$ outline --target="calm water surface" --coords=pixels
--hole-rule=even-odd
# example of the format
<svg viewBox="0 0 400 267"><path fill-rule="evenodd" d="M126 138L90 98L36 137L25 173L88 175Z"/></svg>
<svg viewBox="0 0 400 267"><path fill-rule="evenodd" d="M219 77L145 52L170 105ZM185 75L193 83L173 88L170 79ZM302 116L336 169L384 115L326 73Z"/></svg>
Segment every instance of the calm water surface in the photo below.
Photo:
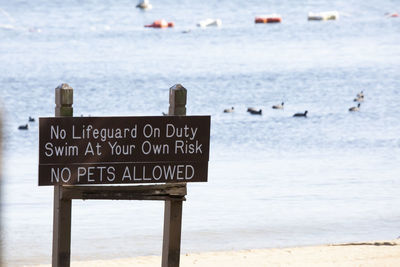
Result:
<svg viewBox="0 0 400 267"><path fill-rule="evenodd" d="M3 258L8 266L50 262L52 230L52 187L37 187L38 123L30 123L29 131L17 131L18 126L27 123L28 117L54 116L54 88L65 81L74 88L74 111L76 116L141 115L159 115L168 108L168 88L180 82L188 89L188 114L208 114L212 116L209 183L188 185L188 201L184 204L182 252L274 247L397 238L400 234L400 153L400 117L398 105L400 101L400 18L385 18L384 12L400 11L398 1L291 1L198 1L180 0L152 1L154 8L148 12L136 11L134 1L48 1L0 1L0 59L0 94L4 116L4 132L2 196ZM73 201L72 260L154 255L161 253L163 202ZM308 11L338 10L342 15L339 21L309 22L305 19ZM255 15L274 12L282 14L283 22L277 25L254 25ZM196 29L195 22L208 17L222 18L222 28ZM175 22L175 29L155 30L142 27L160 18ZM355 104L352 99L362 89L366 95L360 112L352 114L347 109ZM263 116L251 116L245 112L249 106L263 109ZM309 110L308 119L292 118L293 113ZM271 106L284 101L284 111L271 110ZM236 111L232 114L223 114L222 110L233 105Z"/></svg>

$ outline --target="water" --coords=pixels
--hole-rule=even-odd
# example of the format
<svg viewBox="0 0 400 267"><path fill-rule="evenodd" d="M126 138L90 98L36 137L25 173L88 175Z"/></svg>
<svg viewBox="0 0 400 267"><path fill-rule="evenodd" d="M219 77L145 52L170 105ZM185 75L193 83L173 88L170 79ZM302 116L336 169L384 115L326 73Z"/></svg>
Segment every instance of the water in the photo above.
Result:
<svg viewBox="0 0 400 267"><path fill-rule="evenodd" d="M50 262L52 230L52 187L37 187L38 141L37 123L31 123L28 131L17 131L18 125L26 123L28 116L54 116L54 88L65 81L74 88L74 115L108 116L113 115L159 115L168 108L168 88L181 82L188 90L187 114L208 114L212 116L209 183L188 185L188 200L184 205L182 239L182 252L294 246L339 242L398 238L400 171L400 116L398 112L400 97L400 19L383 17L385 12L399 11L397 1L302 1L196 1L152 1L154 9L148 12L139 12L132 1L0 1L0 25L11 24L13 29L0 28L0 86L4 117L4 133L2 197L3 257L8 266ZM163 203L131 201L73 201L72 220L72 260L161 254ZM306 21L307 11L337 10L343 14L339 21L311 22ZM276 25L256 25L252 22L257 14L277 12L283 16L283 23ZM146 29L142 26L160 18L175 22L176 28L162 30ZM222 28L197 29L194 23L208 17L222 18ZM355 105L352 98L363 89L366 97L359 113L349 114L348 108ZM251 116L245 112L249 105L263 109L263 116ZM309 118L292 118L293 113L309 110ZM285 111L271 110L271 106L284 101ZM222 110L233 106L236 111L232 114L223 114ZM181 31L191 29L187 35Z"/></svg>

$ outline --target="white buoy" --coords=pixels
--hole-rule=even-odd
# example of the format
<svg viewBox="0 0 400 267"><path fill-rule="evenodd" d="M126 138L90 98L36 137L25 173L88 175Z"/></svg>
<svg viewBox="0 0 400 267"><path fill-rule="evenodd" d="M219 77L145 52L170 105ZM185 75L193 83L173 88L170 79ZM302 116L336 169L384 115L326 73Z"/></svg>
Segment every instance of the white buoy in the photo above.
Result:
<svg viewBox="0 0 400 267"><path fill-rule="evenodd" d="M136 6L136 7L144 10L148 10L152 8L152 6L149 2L149 0L141 0Z"/></svg>
<svg viewBox="0 0 400 267"><path fill-rule="evenodd" d="M308 14L308 20L335 20L339 19L339 12L335 11L328 11L324 12L320 12L316 13L310 12Z"/></svg>
<svg viewBox="0 0 400 267"><path fill-rule="evenodd" d="M197 26L201 27L205 27L214 26L218 27L222 25L222 23L221 19L215 19L207 18L207 19L200 21L197 23Z"/></svg>
<svg viewBox="0 0 400 267"><path fill-rule="evenodd" d="M10 24L9 24L0 24L0 29L12 30L16 28L12 25Z"/></svg>

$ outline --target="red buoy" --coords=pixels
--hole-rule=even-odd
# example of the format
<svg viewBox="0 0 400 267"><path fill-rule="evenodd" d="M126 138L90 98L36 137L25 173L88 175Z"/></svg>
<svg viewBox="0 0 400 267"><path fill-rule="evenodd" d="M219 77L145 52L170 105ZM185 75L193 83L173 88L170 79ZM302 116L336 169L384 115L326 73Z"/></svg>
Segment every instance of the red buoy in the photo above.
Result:
<svg viewBox="0 0 400 267"><path fill-rule="evenodd" d="M174 23L172 22L167 22L166 20L162 19L160 20L155 21L151 24L147 25L145 25L145 27L158 28L163 28L174 27Z"/></svg>
<svg viewBox="0 0 400 267"><path fill-rule="evenodd" d="M274 14L270 14L272 15L267 15L257 16L255 19L255 23L280 23L282 19L280 15Z"/></svg>

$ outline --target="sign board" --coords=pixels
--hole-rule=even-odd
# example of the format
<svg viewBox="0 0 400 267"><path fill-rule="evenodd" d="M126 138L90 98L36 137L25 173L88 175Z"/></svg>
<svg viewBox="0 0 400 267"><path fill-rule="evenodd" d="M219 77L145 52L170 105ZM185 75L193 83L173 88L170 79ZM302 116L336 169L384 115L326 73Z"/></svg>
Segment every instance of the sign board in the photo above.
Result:
<svg viewBox="0 0 400 267"><path fill-rule="evenodd" d="M154 117L55 117L39 119L39 185L72 184L109 184L142 183L185 182L206 182L209 156L210 122L210 116L158 116Z"/></svg>

